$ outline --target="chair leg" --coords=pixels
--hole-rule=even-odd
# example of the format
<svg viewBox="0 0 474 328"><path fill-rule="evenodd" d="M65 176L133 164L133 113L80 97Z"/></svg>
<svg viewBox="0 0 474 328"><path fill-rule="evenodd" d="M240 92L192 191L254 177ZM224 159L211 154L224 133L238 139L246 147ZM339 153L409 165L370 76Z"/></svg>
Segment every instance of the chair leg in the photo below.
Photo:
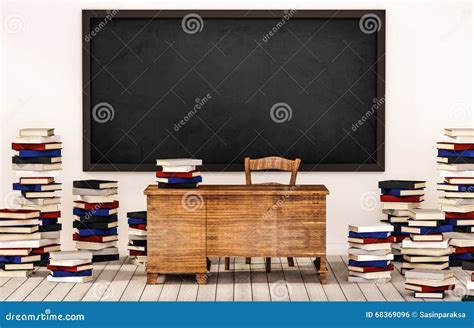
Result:
<svg viewBox="0 0 474 328"><path fill-rule="evenodd" d="M251 258L250 257L246 257L245 259L245 263L247 264L251 264Z"/></svg>
<svg viewBox="0 0 474 328"><path fill-rule="evenodd" d="M230 270L230 259L229 257L225 257L225 270Z"/></svg>
<svg viewBox="0 0 474 328"><path fill-rule="evenodd" d="M266 257L265 259L265 263L266 271L267 273L271 272L271 259L270 257Z"/></svg>
<svg viewBox="0 0 474 328"><path fill-rule="evenodd" d="M288 263L288 266L293 267L294 267L294 259L292 257L288 257L287 259Z"/></svg>

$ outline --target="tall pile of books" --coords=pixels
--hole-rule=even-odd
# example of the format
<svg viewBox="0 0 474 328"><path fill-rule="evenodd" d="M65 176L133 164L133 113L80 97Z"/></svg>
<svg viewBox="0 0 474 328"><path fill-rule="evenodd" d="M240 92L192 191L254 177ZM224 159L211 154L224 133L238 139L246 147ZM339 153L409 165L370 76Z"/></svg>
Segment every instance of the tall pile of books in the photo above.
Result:
<svg viewBox="0 0 474 328"><path fill-rule="evenodd" d="M40 262L41 255L32 253L33 248L41 247L45 241L41 239L41 233L39 232L40 220L40 212L35 210L0 209L0 277L28 277L33 271L35 263Z"/></svg>
<svg viewBox="0 0 474 328"><path fill-rule="evenodd" d="M64 251L62 252L56 252L51 254L50 264L46 267L50 270L50 275L48 275L47 280L53 282L83 283L93 280L92 272L93 268L92 261L92 253L83 251Z"/></svg>
<svg viewBox="0 0 474 328"><path fill-rule="evenodd" d="M463 295L462 300L463 301L470 301L470 302L474 301L474 272L471 272L469 277L466 283L466 287L467 291L466 295ZM470 267L470 270L468 269L465 270L473 271L474 267Z"/></svg>
<svg viewBox="0 0 474 328"><path fill-rule="evenodd" d="M437 144L437 168L443 181L438 184L438 190L442 191L443 195L439 199L440 209L445 212L445 216L448 223L452 228L452 232L446 233L446 237L450 237L450 244L454 249L453 254L450 255L450 266L462 266L465 261L465 267L474 262L474 128L449 128L444 130L444 136Z"/></svg>
<svg viewBox="0 0 474 328"><path fill-rule="evenodd" d="M414 291L414 297L419 298L442 299L444 296L445 291L454 288L455 280L452 270L443 270L421 269L415 269L406 272L405 276L406 280L405 285L405 289Z"/></svg>
<svg viewBox="0 0 474 328"><path fill-rule="evenodd" d="M402 239L409 237L409 233L402 231L402 227L408 226L408 222L411 209L420 208L424 198L424 190L426 187L426 181L400 180L387 180L385 181L380 181L378 185L381 190L380 200L382 204L382 210L384 217L381 221L383 222L392 224L394 227L392 234L396 241L392 244L392 251L395 261L402 261L401 246Z"/></svg>
<svg viewBox="0 0 474 328"><path fill-rule="evenodd" d="M147 257L147 212L145 211L140 211L138 212L128 212L127 215L129 228L128 231L129 239L128 250L133 262L138 265L146 265Z"/></svg>
<svg viewBox="0 0 474 328"><path fill-rule="evenodd" d="M81 250L86 250L92 253L92 262L99 262L117 260L119 259L119 253L117 247L118 234L117 230L118 224L118 211L119 203L116 199L118 185L117 181L95 180L82 180L73 182L73 195L77 196L73 209L74 219L73 226L76 230L72 238L76 243L76 249Z"/></svg>
<svg viewBox="0 0 474 328"><path fill-rule="evenodd" d="M33 252L41 255L41 260L36 264L46 266L49 258L49 252L59 251L61 225L58 221L61 215L60 208L60 198L55 191L61 190L61 183L57 183L55 180L62 168L62 160L61 153L62 145L60 141L60 137L54 134L54 129L50 128L26 128L20 130L20 136L16 138L12 144L12 149L16 151L12 159L12 167L20 181L13 184L13 189L20 191L21 195L19 201L21 209L32 210L40 210L40 221L39 232L41 232L41 239L45 240L40 247L34 247Z"/></svg>
<svg viewBox="0 0 474 328"><path fill-rule="evenodd" d="M197 166L202 165L202 160L196 159L156 159L156 165L162 168L156 171L156 179L159 188L197 188L202 181L201 173L197 170Z"/></svg>
<svg viewBox="0 0 474 328"><path fill-rule="evenodd" d="M348 282L389 282L391 278L393 254L391 252L391 243L395 239L389 235L393 230L393 226L387 224L380 223L369 226L365 225L349 225L349 235L348 233L349 248L348 252L349 256L349 261L348 265L349 273Z"/></svg>
<svg viewBox="0 0 474 328"><path fill-rule="evenodd" d="M445 224L444 214L440 211L435 209L413 209L410 214L409 225L402 227L402 231L410 234L410 238L405 238L402 242L401 253L403 254L402 273L405 274L407 270L416 269L420 269L443 270L449 267L449 256L452 252L452 248L449 245L449 240L443 236L443 232L450 227Z"/></svg>

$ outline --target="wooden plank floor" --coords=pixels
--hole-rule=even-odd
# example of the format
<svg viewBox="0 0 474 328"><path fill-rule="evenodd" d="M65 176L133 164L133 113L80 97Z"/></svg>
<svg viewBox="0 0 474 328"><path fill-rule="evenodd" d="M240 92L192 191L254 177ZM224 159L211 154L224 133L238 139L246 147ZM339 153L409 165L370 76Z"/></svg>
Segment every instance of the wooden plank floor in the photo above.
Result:
<svg viewBox="0 0 474 328"><path fill-rule="evenodd" d="M7 301L431 301L413 298L413 293L404 289L404 278L397 263L390 283L348 283L347 278L347 256L328 256L328 284L321 285L317 274L310 258L295 258L295 267L289 267L286 258L272 258L272 273L265 273L263 258L252 258L251 264L246 264L243 258L231 259L231 267L227 272L224 268L224 259L212 259L211 273L207 285L197 285L192 275L168 275L162 284L146 285L146 275L144 267L132 265L130 258L123 257L119 260L106 263L98 263L94 265L94 281L86 284L55 283L46 281L48 271L41 267L31 278L1 278L0 283L0 301ZM457 287L455 292L449 292L443 301L459 301L469 273L457 268L452 268L457 279Z"/></svg>

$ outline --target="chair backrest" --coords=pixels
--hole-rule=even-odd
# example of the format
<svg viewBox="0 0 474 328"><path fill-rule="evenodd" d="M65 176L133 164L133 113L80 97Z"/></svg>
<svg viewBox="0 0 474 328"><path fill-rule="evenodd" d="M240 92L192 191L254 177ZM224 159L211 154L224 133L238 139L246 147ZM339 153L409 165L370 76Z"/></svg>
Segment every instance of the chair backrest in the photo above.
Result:
<svg viewBox="0 0 474 328"><path fill-rule="evenodd" d="M299 158L294 159L296 160L291 160L280 157L273 156L257 159L251 159L248 157L245 158L245 168L246 184L248 185L252 184L251 177L251 171L270 170L287 171L291 172L290 182L289 184L290 186L295 185L297 173L301 162Z"/></svg>

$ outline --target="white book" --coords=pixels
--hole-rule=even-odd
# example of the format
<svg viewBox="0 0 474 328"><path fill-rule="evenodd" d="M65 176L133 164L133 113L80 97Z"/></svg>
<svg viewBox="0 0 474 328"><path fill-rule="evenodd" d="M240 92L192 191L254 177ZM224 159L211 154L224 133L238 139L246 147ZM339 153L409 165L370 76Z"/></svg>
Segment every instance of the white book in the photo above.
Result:
<svg viewBox="0 0 474 328"><path fill-rule="evenodd" d="M25 136L17 137L14 139L14 143L39 144L46 143L55 143L60 142L60 136L56 135L52 135L54 136Z"/></svg>
<svg viewBox="0 0 474 328"><path fill-rule="evenodd" d="M440 206L442 211L445 212L465 213L469 212L474 211L474 205L445 205L441 204Z"/></svg>
<svg viewBox="0 0 474 328"><path fill-rule="evenodd" d="M409 202L411 203L405 202L381 202L382 206L382 209L398 209L403 210L414 209L420 207L421 207L421 202Z"/></svg>
<svg viewBox="0 0 474 328"><path fill-rule="evenodd" d="M196 170L196 167L194 166L162 166L162 171L164 172L181 173L186 172L190 172Z"/></svg>
<svg viewBox="0 0 474 328"><path fill-rule="evenodd" d="M385 255L390 254L390 250L380 250L370 251L357 248L349 248L348 250L348 254L351 255Z"/></svg>
<svg viewBox="0 0 474 328"><path fill-rule="evenodd" d="M42 212L54 212L59 211L59 204L51 204L47 205L21 205L20 208L23 209L34 210L38 210Z"/></svg>
<svg viewBox="0 0 474 328"><path fill-rule="evenodd" d="M411 210L402 210L390 209L386 209L381 211L383 212L381 213L393 216L403 217L405 216L409 216L411 212Z"/></svg>
<svg viewBox="0 0 474 328"><path fill-rule="evenodd" d="M99 243L89 242L76 241L76 247L77 249L86 250L96 250L105 248L109 247L113 247L117 245L117 241Z"/></svg>
<svg viewBox="0 0 474 328"><path fill-rule="evenodd" d="M415 292L414 295L415 298L435 299L443 299L444 297L444 292L440 291L442 292Z"/></svg>
<svg viewBox="0 0 474 328"><path fill-rule="evenodd" d="M352 276L348 276L348 282L357 283L386 283L390 282L391 278L370 279L366 279L362 277Z"/></svg>
<svg viewBox="0 0 474 328"><path fill-rule="evenodd" d="M202 160L200 159L182 158L178 158L176 159L157 159L156 161L156 165L159 166L165 166L169 167L176 166L198 166L202 165Z"/></svg>
<svg viewBox="0 0 474 328"><path fill-rule="evenodd" d="M92 256L88 259L76 259L60 260L50 259L50 264L56 266L65 266L69 267L81 265L86 264L90 264L91 262Z"/></svg>
<svg viewBox="0 0 474 328"><path fill-rule="evenodd" d="M113 246L114 247L109 247L101 249L95 250L90 250L94 256L105 255L114 255L119 253L118 248Z"/></svg>
<svg viewBox="0 0 474 328"><path fill-rule="evenodd" d="M436 262L434 263L448 262L449 260L449 256L419 256L403 255L403 259L408 262L415 263L419 263Z"/></svg>
<svg viewBox="0 0 474 328"><path fill-rule="evenodd" d="M454 275L453 271L449 270L444 270L424 269L416 269L405 272L405 276L407 278L423 279L438 280L444 280L453 277Z"/></svg>
<svg viewBox="0 0 474 328"><path fill-rule="evenodd" d="M405 238L402 242L402 248L422 248L435 249L448 248L449 246L449 239L446 239L442 241L432 242L417 242L413 241L408 238Z"/></svg>
<svg viewBox="0 0 474 328"><path fill-rule="evenodd" d="M9 220L0 219L0 227L5 227L24 226L32 226L41 224L39 219L32 219L12 220L7 219Z"/></svg>
<svg viewBox="0 0 474 328"><path fill-rule="evenodd" d="M35 136L46 137L54 135L54 128L22 128L24 129L20 129L19 133L21 137L33 137Z"/></svg>
<svg viewBox="0 0 474 328"><path fill-rule="evenodd" d="M474 239L471 238L470 240L468 239L451 239L450 241L450 245L457 247L474 247Z"/></svg>
<svg viewBox="0 0 474 328"><path fill-rule="evenodd" d="M439 263L419 263L403 262L402 265L402 269L426 269L443 270L449 267L449 262Z"/></svg>
<svg viewBox="0 0 474 328"><path fill-rule="evenodd" d="M73 195L88 196L110 196L115 195L119 192L117 192L117 188L97 189L79 188L73 188Z"/></svg>
<svg viewBox="0 0 474 328"><path fill-rule="evenodd" d="M128 234L130 235L143 236L147 236L147 231L139 229L129 228L128 229Z"/></svg>
<svg viewBox="0 0 474 328"><path fill-rule="evenodd" d="M18 277L25 278L30 277L33 272L33 270L14 270L8 271L10 270L4 270L0 269L0 278L9 278L7 277L13 278Z"/></svg>
<svg viewBox="0 0 474 328"><path fill-rule="evenodd" d="M25 178L38 177L39 175L45 178L52 178L59 177L60 175L60 170L44 171L40 172L31 170L18 170L20 171L15 171L16 177L22 179L20 178Z"/></svg>
<svg viewBox="0 0 474 328"><path fill-rule="evenodd" d="M36 171L42 172L45 171L57 170L61 170L62 166L62 163L46 164L19 164L13 163L12 165L12 169L15 170Z"/></svg>
<svg viewBox="0 0 474 328"><path fill-rule="evenodd" d="M60 240L58 239L41 239L37 240L30 240L8 241L0 241L0 248L37 248L53 244L60 244Z"/></svg>
<svg viewBox="0 0 474 328"><path fill-rule="evenodd" d="M88 203L113 203L115 199L115 197L113 196L89 196L86 195L82 196L77 196L77 200L82 201Z"/></svg>
<svg viewBox="0 0 474 328"><path fill-rule="evenodd" d="M0 241L20 241L37 240L41 239L41 233L39 232L35 232L33 233L8 233L0 234Z"/></svg>
<svg viewBox="0 0 474 328"><path fill-rule="evenodd" d="M435 287L445 286L454 285L455 283L455 279L456 278L452 277L444 280L434 280L426 279L410 278L406 278L406 283L409 284L419 285Z"/></svg>
<svg viewBox="0 0 474 328"><path fill-rule="evenodd" d="M46 205L55 205L60 204L62 198L58 197L42 198L37 198L29 199L24 197L20 197L18 202L22 205L28 205L26 206L33 205L41 205L39 206Z"/></svg>
<svg viewBox="0 0 474 328"><path fill-rule="evenodd" d="M474 205L474 198L451 198L439 197L438 200L439 204L446 205L456 205L454 206L461 205Z"/></svg>
<svg viewBox="0 0 474 328"><path fill-rule="evenodd" d="M27 191L25 192L22 193L23 196L28 199L37 198L52 198L56 195L54 191L43 192Z"/></svg>
<svg viewBox="0 0 474 328"><path fill-rule="evenodd" d="M474 128L445 128L444 130L444 134L445 136L456 137L474 137Z"/></svg>
<svg viewBox="0 0 474 328"><path fill-rule="evenodd" d="M470 136L449 136L443 135L438 141L438 142L447 143L451 143L470 144L474 144L474 137Z"/></svg>
<svg viewBox="0 0 474 328"><path fill-rule="evenodd" d="M41 238L46 239L59 239L60 237L60 231L48 231L44 232L40 232L41 236Z"/></svg>
<svg viewBox="0 0 474 328"><path fill-rule="evenodd" d="M365 272L349 271L349 273L350 275L367 279L377 279L390 278L391 276L391 271L370 272Z"/></svg>
<svg viewBox="0 0 474 328"><path fill-rule="evenodd" d="M473 170L474 168L474 164L472 163L458 163L454 164L442 163L438 163L437 165L437 169L440 170L454 171L458 171Z"/></svg>
<svg viewBox="0 0 474 328"><path fill-rule="evenodd" d="M81 277L76 276L66 277L54 277L50 275L47 276L47 281L51 282L74 283L84 283L89 282L93 280L93 276L85 276Z"/></svg>
<svg viewBox="0 0 474 328"><path fill-rule="evenodd" d="M349 242L349 246L353 248L358 248L366 250L390 250L391 248L391 244L389 243L385 243L365 244L361 244L353 243Z"/></svg>
<svg viewBox="0 0 474 328"><path fill-rule="evenodd" d="M469 290L474 290L474 281L470 281L469 278L466 282L466 288Z"/></svg>
<svg viewBox="0 0 474 328"><path fill-rule="evenodd" d="M449 248L440 248L442 249L435 248L431 249L419 248L401 248L400 250L401 254L409 255L413 255L436 256L443 256L448 255L453 253L453 248L451 247L447 247Z"/></svg>
<svg viewBox="0 0 474 328"><path fill-rule="evenodd" d="M474 170L454 171L444 170L440 170L439 173L440 177L445 178L473 178L474 176Z"/></svg>
<svg viewBox="0 0 474 328"><path fill-rule="evenodd" d="M444 195L445 197L450 198L461 198L474 199L474 189L473 187L473 192L445 192Z"/></svg>
<svg viewBox="0 0 474 328"><path fill-rule="evenodd" d="M410 212L409 216L414 220L445 220L445 214L442 212L436 209L411 209Z"/></svg>
<svg viewBox="0 0 474 328"><path fill-rule="evenodd" d="M383 223L378 223L369 225L357 224L353 224L349 225L348 229L351 231L360 233L373 232L390 232L394 231L394 227L392 225Z"/></svg>
<svg viewBox="0 0 474 328"><path fill-rule="evenodd" d="M349 259L351 259L357 261L370 261L389 260L393 260L394 258L393 254L389 254L385 255L349 255Z"/></svg>

